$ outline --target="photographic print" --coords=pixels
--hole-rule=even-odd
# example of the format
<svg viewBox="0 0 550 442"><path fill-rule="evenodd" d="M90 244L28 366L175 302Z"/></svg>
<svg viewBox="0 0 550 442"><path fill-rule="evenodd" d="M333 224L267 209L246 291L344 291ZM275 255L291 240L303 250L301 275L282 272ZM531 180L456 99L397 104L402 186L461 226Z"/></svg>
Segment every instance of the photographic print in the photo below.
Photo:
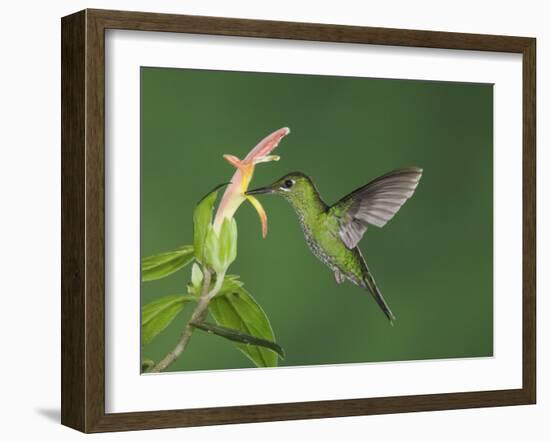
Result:
<svg viewBox="0 0 550 442"><path fill-rule="evenodd" d="M517 405L536 404L536 39L526 37L88 9L62 18L61 59L61 187L62 193L61 424L87 433Z"/></svg>
<svg viewBox="0 0 550 442"><path fill-rule="evenodd" d="M141 373L241 369L485 357L493 357L493 84L334 76L141 67Z"/></svg>

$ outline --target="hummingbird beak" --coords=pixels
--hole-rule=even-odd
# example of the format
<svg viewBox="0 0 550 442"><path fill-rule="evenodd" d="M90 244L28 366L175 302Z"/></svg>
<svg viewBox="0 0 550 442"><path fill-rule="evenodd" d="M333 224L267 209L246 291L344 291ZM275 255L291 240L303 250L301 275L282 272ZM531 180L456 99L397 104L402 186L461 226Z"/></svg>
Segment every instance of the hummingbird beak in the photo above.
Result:
<svg viewBox="0 0 550 442"><path fill-rule="evenodd" d="M252 195L265 194L272 193L275 191L270 187L260 187L262 188L252 189L254 190L249 190L244 194L248 195Z"/></svg>

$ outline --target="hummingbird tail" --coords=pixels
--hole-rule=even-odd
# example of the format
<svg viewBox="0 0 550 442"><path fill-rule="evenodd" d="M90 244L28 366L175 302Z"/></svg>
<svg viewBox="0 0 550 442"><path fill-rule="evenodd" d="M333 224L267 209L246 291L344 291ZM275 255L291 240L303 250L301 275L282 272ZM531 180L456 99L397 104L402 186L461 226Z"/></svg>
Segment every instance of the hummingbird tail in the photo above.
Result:
<svg viewBox="0 0 550 442"><path fill-rule="evenodd" d="M365 276L364 281L375 300L382 310L390 322L391 326L393 323L396 319L390 308L385 300L382 295L370 273L368 273Z"/></svg>
<svg viewBox="0 0 550 442"><path fill-rule="evenodd" d="M382 310L392 325L396 318L392 312L389 306L382 295L372 275L369 270L365 260L363 259L364 267L363 276L364 288L366 288L370 291L373 296L375 300Z"/></svg>

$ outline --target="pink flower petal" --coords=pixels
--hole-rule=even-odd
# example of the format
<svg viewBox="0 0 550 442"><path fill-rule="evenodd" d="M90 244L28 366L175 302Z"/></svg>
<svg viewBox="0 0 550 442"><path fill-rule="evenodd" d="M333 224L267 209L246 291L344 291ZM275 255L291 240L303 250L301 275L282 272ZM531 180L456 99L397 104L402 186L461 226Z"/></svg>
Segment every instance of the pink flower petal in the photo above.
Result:
<svg viewBox="0 0 550 442"><path fill-rule="evenodd" d="M268 155L272 150L276 148L282 138L287 135L290 131L286 126L272 133L266 137L255 146L243 160L228 154L224 155L224 159L237 168L232 178L230 184L226 189L219 205L214 220L214 230L218 232L224 219L226 218L231 219L238 208L246 198L245 193L252 178L256 163L272 161L279 161L278 155ZM250 197L248 198L257 211L262 222L262 233L264 237L267 233L267 217L265 212L261 205L255 198Z"/></svg>
<svg viewBox="0 0 550 442"><path fill-rule="evenodd" d="M241 170L237 169L223 195L220 203L218 207L214 221L214 229L218 232L224 218L231 218L238 207L246 198L242 195L242 182L243 176Z"/></svg>
<svg viewBox="0 0 550 442"><path fill-rule="evenodd" d="M249 153L245 158L245 160L250 160L256 157L260 157L268 155L270 152L276 148L282 138L290 133L290 129L288 127L284 127L267 136L258 143Z"/></svg>
<svg viewBox="0 0 550 442"><path fill-rule="evenodd" d="M241 166L242 162L239 158L233 155L228 154L224 154L223 157L224 159L236 168L238 168Z"/></svg>

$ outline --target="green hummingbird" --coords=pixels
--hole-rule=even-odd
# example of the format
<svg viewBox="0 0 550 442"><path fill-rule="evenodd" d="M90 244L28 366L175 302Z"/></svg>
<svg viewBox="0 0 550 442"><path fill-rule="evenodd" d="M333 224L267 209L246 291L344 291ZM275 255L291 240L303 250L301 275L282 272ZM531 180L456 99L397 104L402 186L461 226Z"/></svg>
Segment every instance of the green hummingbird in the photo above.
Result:
<svg viewBox="0 0 550 442"><path fill-rule="evenodd" d="M268 186L247 191L246 195L267 194L277 194L286 199L293 207L298 217L308 245L313 254L331 269L338 284L347 280L370 292L388 319L393 323L395 317L380 291L358 246L369 225L381 228L394 216L401 207L414 193L422 174L422 169L415 167L408 167L392 171L375 179L345 196L330 207L324 202L311 178L300 172L289 173Z"/></svg>

